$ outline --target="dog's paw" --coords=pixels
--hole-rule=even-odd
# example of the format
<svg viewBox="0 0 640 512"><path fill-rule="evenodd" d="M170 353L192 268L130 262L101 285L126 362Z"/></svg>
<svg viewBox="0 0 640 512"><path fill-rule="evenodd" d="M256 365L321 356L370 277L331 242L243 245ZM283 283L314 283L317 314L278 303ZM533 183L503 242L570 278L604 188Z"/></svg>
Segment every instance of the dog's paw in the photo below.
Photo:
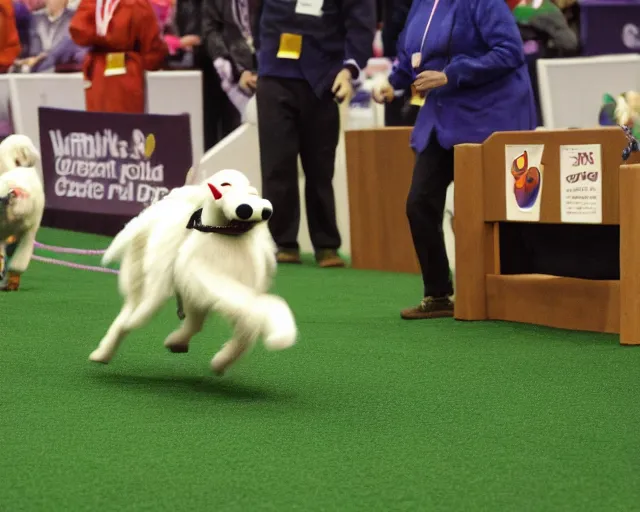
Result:
<svg viewBox="0 0 640 512"><path fill-rule="evenodd" d="M183 353L188 353L189 351L189 345L187 344L175 344L171 345L166 345L166 348L172 353L178 354Z"/></svg>
<svg viewBox="0 0 640 512"><path fill-rule="evenodd" d="M222 357L215 356L211 362L211 369L214 374L219 377L223 376L226 370L227 364L226 360L225 362Z"/></svg>
<svg viewBox="0 0 640 512"><path fill-rule="evenodd" d="M284 350L293 346L296 342L297 334L294 329L293 332L289 330L281 330L281 331L272 333L265 338L264 342L265 348L269 350L274 351Z"/></svg>
<svg viewBox="0 0 640 512"><path fill-rule="evenodd" d="M91 353L89 357L89 361L102 364L106 364L105 365L109 363L111 359L111 357L103 351L99 349L97 349Z"/></svg>

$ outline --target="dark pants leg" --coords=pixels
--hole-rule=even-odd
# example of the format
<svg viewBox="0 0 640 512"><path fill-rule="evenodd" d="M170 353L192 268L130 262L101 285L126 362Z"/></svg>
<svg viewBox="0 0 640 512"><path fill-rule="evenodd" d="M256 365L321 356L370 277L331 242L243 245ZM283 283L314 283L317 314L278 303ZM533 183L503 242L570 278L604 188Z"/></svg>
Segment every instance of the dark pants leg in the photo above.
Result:
<svg viewBox="0 0 640 512"><path fill-rule="evenodd" d="M329 93L321 99L317 97L309 85L304 82L300 92L302 103L302 114L300 130L300 155L305 177L305 198L310 238L315 250L328 249L338 249L342 243L337 225L333 184L336 150L339 141L340 125L339 108Z"/></svg>
<svg viewBox="0 0 640 512"><path fill-rule="evenodd" d="M453 181L453 149L444 149L438 143L436 137L432 135L427 148L421 153L417 155L410 189L407 200L406 208L415 249L421 266L424 285L424 296L441 297L452 295L453 291L450 275L450 269L445 247L442 226L447 187Z"/></svg>
<svg viewBox="0 0 640 512"><path fill-rule="evenodd" d="M262 196L272 202L273 214L269 222L269 227L275 242L279 248L298 249L297 237L300 219L300 209L297 159L300 145L299 130L300 109L294 88L295 80L281 79L269 77L260 77L256 93L262 184Z"/></svg>

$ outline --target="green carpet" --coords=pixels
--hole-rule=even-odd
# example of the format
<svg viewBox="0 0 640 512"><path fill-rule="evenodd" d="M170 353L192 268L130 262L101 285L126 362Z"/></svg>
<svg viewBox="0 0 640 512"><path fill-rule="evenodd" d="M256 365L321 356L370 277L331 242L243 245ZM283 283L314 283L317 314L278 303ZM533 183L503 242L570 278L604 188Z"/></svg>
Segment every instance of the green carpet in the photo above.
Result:
<svg viewBox="0 0 640 512"><path fill-rule="evenodd" d="M419 300L421 284L416 276L302 266L281 268L276 290L288 300L297 317L301 334L299 344L286 352L270 353L258 346L221 379L210 374L208 362L230 332L223 322L212 318L187 354L172 355L162 347L163 338L178 325L173 302L147 327L129 336L110 366L95 365L87 360L121 306L114 276L33 262L18 293L0 294L0 511L364 511L640 511L640 349L620 347L615 336L571 332L507 323L465 323L447 319L424 322L402 322L398 310ZM107 238L42 229L39 242L71 247L105 248ZM84 263L98 264L98 257L82 257Z"/></svg>

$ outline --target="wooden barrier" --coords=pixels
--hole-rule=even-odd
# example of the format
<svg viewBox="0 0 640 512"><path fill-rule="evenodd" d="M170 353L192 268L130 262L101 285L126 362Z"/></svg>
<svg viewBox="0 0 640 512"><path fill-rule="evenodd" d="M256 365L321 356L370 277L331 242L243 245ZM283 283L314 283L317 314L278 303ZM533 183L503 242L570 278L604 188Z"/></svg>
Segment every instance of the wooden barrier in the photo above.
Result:
<svg viewBox="0 0 640 512"><path fill-rule="evenodd" d="M640 345L640 202L637 195L640 190L640 159L635 153L626 165L622 165L621 153L627 142L624 133L618 127L588 130L509 132L496 133L483 144L466 144L455 148L455 191L456 285L455 318L461 320L502 320L536 324L561 328L620 334L620 343L626 345ZM601 224L620 226L620 280L589 280L537 274L502 275L500 267L500 222L536 222L548 224L562 224L561 203L561 146L577 146L599 143L601 156L602 216ZM539 199L539 220L508 219L506 179L513 179L507 172L505 150L506 145L530 146L544 145L541 159L542 187Z"/></svg>
<svg viewBox="0 0 640 512"><path fill-rule="evenodd" d="M415 157L409 145L411 128L401 127L346 131L345 136L351 243L351 258L353 268L414 273L420 273L420 267L416 256L406 215L406 198L410 186Z"/></svg>

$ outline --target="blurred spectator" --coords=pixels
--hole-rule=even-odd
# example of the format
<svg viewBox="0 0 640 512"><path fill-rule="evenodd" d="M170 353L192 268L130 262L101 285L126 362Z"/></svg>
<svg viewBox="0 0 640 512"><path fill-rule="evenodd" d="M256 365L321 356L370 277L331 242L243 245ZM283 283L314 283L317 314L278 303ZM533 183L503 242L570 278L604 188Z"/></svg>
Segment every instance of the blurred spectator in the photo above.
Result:
<svg viewBox="0 0 640 512"><path fill-rule="evenodd" d="M38 72L55 72L57 65L74 65L78 69L86 51L74 44L69 35L69 25L74 12L67 8L67 0L46 0L44 10L33 13L30 24L30 33L27 57L16 61L16 65L23 71Z"/></svg>
<svg viewBox="0 0 640 512"><path fill-rule="evenodd" d="M194 49L200 45L200 29L201 21L199 0L180 0L176 6L175 0L151 0L155 12L159 22L162 35L169 52L167 64L170 69L178 69L193 68L195 64L194 57Z"/></svg>
<svg viewBox="0 0 640 512"><path fill-rule="evenodd" d="M160 30L152 7L148 0L81 0L76 12L71 21L70 28L71 37L76 44L92 48L87 55L83 68L86 105L87 111L145 113L146 95L145 71L156 70L160 68L167 54L167 48L161 37Z"/></svg>
<svg viewBox="0 0 640 512"><path fill-rule="evenodd" d="M223 123L231 130L240 125L247 102L255 91L257 79L257 65L252 33L252 28L257 21L257 5L246 0L205 0L203 11L203 37L206 50L220 78L221 85L232 105L225 101L220 112Z"/></svg>
<svg viewBox="0 0 640 512"><path fill-rule="evenodd" d="M29 56L29 43L32 14L28 6L21 1L13 2L15 13L16 24L22 49L18 58L25 58Z"/></svg>
<svg viewBox="0 0 640 512"><path fill-rule="evenodd" d="M0 72L5 73L12 65L20 53L21 49L18 31L17 31L14 7L11 0L0 0Z"/></svg>

